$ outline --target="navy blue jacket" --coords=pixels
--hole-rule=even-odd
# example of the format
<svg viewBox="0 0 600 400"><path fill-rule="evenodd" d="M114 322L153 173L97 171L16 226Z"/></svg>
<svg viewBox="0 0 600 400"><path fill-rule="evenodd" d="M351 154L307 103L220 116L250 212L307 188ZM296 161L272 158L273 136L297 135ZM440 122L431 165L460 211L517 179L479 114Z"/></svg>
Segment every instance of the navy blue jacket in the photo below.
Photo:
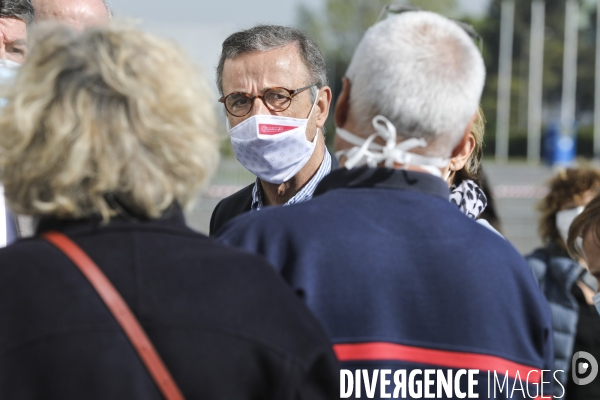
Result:
<svg viewBox="0 0 600 400"><path fill-rule="evenodd" d="M487 370L495 370L514 379L517 370L524 383L529 370L552 370L553 360L550 310L524 259L507 241L463 215L456 206L448 201L449 191L444 181L429 174L402 170L360 168L352 171L341 169L333 172L322 181L312 201L288 207L271 207L257 213L249 213L232 220L219 235L221 241L265 256L297 293L302 294L307 304L324 326L340 359L348 369L406 369L410 371L419 368L479 369L479 398L487 398ZM545 373L544 382L552 380L552 373ZM522 398L517 390L512 398Z"/></svg>
<svg viewBox="0 0 600 400"><path fill-rule="evenodd" d="M93 221L44 220L37 231L58 230L69 236L96 262L123 297L139 320L187 399L329 399L337 397L339 366L325 334L312 315L281 279L261 258L226 247L186 227L180 210L160 220L142 222L114 219L105 227ZM19 241L0 251L0 399L130 399L159 400L162 396L120 327L90 284L66 256L48 242L36 237Z"/></svg>

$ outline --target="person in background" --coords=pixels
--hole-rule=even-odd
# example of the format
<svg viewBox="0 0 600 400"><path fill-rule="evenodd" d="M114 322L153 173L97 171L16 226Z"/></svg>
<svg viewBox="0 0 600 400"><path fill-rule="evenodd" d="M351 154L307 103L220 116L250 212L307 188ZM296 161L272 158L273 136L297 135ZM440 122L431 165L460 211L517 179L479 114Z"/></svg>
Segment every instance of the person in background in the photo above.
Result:
<svg viewBox="0 0 600 400"><path fill-rule="evenodd" d="M328 116L332 93L327 84L327 74L325 60L317 45L304 33L294 28L269 25L260 25L250 29L234 33L224 41L217 71L217 84L230 128L229 133L234 153L239 162L257 177L254 183L221 201L213 211L210 223L210 235L214 234L228 221L245 212L261 210L264 206L297 204L311 199L319 182L337 166L337 162L326 149L323 129Z"/></svg>
<svg viewBox="0 0 600 400"><path fill-rule="evenodd" d="M505 240L461 213L458 207L449 201L449 187L444 178L449 177L452 158L470 150L471 123L475 121L485 78L485 65L476 44L458 24L432 12L412 11L389 17L370 28L358 45L345 76L335 112L337 154L344 157L344 168L337 169L320 181L313 200L288 207L272 207L261 212L244 214L226 224L218 235L220 241L266 257L287 282L302 297L326 329L344 368L363 371L371 377L375 370L406 370L407 375L422 369L470 369L487 359L491 362L474 378L478 383L474 392L487 399L488 370L510 370L507 384L512 388L518 368L520 376L552 369L551 311L522 256ZM395 385L385 386L380 378L370 398L389 398ZM357 396L347 378L342 381L344 393ZM362 394L368 389L356 378ZM511 398L529 398L519 392ZM423 393L412 397L433 397ZM436 382L429 390L436 393Z"/></svg>
<svg viewBox="0 0 600 400"><path fill-rule="evenodd" d="M450 186L450 201L458 207L467 216L500 235L498 218L496 212L495 206L487 180L483 172L481 161L483 153L483 138L485 131L485 117L480 106L476 118L473 123L464 150L456 156L452 157L448 176L446 180Z"/></svg>
<svg viewBox="0 0 600 400"><path fill-rule="evenodd" d="M39 220L35 237L22 240L0 250L0 399L159 399L163 396L110 311L75 264L45 238L49 233L65 235L88 255L116 288L142 326L185 397L195 399L331 399L337 396L339 367L326 336L310 312L261 258L226 247L186 227L182 211L218 166L219 138L210 89L186 55L173 44L132 28L109 25L80 32L61 24L38 29L29 55L8 92L4 112L0 113L0 180L4 183L6 198L16 211Z"/></svg>
<svg viewBox="0 0 600 400"><path fill-rule="evenodd" d="M572 222L569 231L567 242L568 251L572 258L585 260L589 272L600 282L600 193L590 201L584 209ZM600 293L596 293L593 297L593 301L598 313L600 313Z"/></svg>
<svg viewBox="0 0 600 400"><path fill-rule="evenodd" d="M12 83L20 65L25 59L27 52L28 27L34 22L34 10L28 0L1 0L0 5L0 112L5 103L3 92ZM6 207L2 186L0 186L0 248L14 242L19 236L20 231L17 217Z"/></svg>
<svg viewBox="0 0 600 400"><path fill-rule="evenodd" d="M459 154L451 159L450 172L447 181L450 186L450 201L458 206L463 213L489 229L500 235L500 225L496 210L495 204L487 178L484 173L481 163L481 159L483 155L483 139L485 131L485 117L480 106L472 126L468 139L468 145L463 153Z"/></svg>
<svg viewBox="0 0 600 400"><path fill-rule="evenodd" d="M541 213L539 224L539 233L544 245L525 257L548 301L551 305L555 353L554 369L566 371L558 374L568 399L583 399L600 398L600 381L583 386L575 385L570 374L572 355L578 351L587 351L600 359L600 319L593 306L592 298L597 288L597 282L586 268L583 259L569 256L566 244L571 223L600 190L600 171L592 167L584 166L559 171L549 182L549 192L540 203L538 207ZM562 387L555 385L553 394L558 397L564 392Z"/></svg>
<svg viewBox="0 0 600 400"><path fill-rule="evenodd" d="M35 23L39 23L47 21L54 21L66 24L76 29L83 29L86 27L108 23L113 14L106 0L31 0L35 11Z"/></svg>
<svg viewBox="0 0 600 400"><path fill-rule="evenodd" d="M470 132L467 140L467 144L462 152L451 159L447 181L450 186L450 201L459 207L460 210L471 219L477 219L487 205L487 198L480 187L481 183L481 159L483 152L483 137L485 130L485 120L481 107L479 107L476 118L472 123Z"/></svg>

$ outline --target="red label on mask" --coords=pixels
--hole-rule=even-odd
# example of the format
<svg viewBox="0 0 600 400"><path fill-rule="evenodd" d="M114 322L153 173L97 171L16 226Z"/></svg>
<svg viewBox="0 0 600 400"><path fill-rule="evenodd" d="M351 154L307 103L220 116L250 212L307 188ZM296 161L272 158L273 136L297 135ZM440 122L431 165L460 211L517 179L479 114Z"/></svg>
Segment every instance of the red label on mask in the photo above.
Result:
<svg viewBox="0 0 600 400"><path fill-rule="evenodd" d="M270 124L259 124L259 132L260 134L269 135L274 135L289 131L297 128L293 126L274 125Z"/></svg>

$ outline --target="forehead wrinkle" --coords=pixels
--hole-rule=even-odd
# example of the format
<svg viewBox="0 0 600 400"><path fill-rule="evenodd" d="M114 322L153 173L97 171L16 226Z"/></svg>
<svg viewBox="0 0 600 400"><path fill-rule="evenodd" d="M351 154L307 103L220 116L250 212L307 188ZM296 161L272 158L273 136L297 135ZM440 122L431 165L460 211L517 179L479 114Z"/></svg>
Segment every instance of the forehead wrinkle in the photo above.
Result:
<svg viewBox="0 0 600 400"><path fill-rule="evenodd" d="M247 92L251 87L253 91L262 92L267 88L278 87L284 87L288 89L295 89L305 86L309 76L307 68L303 61L297 43L292 43L287 45L266 51L259 51L241 54L231 59L225 60L224 69L223 90L227 86L232 86L227 92ZM230 80L226 79L229 74Z"/></svg>
<svg viewBox="0 0 600 400"><path fill-rule="evenodd" d="M0 35L5 42L14 43L21 41L26 44L27 32L26 25L24 21L18 19L12 18L0 18Z"/></svg>

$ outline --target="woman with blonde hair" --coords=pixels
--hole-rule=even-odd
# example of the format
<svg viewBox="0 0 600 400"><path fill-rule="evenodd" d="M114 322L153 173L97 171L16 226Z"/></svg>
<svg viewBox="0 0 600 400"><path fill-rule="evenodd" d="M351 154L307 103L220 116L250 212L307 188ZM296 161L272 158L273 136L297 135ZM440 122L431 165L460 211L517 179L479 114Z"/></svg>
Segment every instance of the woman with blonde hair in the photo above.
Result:
<svg viewBox="0 0 600 400"><path fill-rule="evenodd" d="M451 161L446 180L450 188L450 201L456 205L466 215L499 234L500 224L486 178L482 169L481 160L483 153L483 138L485 131L485 117L480 106L477 115L471 126L468 138L469 146L465 146L460 154L454 156Z"/></svg>
<svg viewBox="0 0 600 400"><path fill-rule="evenodd" d="M95 28L79 33L65 27L48 27L38 32L28 58L6 94L7 105L0 113L0 176L11 209L39 220L35 236L0 250L0 399L154 399L163 398L230 399L326 399L337 395L338 366L324 333L302 303L263 260L221 245L186 227L181 209L189 203L217 166L219 140L211 93L185 55L171 43L129 27L108 26Z"/></svg>

